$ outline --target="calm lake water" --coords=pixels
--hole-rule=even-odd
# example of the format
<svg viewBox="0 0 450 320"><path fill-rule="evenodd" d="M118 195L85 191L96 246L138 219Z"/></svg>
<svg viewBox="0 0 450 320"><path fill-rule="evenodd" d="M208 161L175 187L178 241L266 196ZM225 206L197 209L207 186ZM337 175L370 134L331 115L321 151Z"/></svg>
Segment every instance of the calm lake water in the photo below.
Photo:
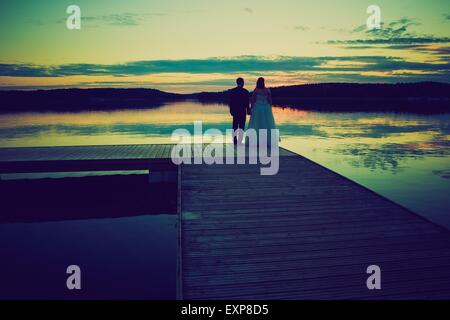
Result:
<svg viewBox="0 0 450 320"><path fill-rule="evenodd" d="M409 208L423 216L450 229L450 114L428 115L381 113L337 113L305 111L279 107L274 107L274 115L280 130L282 146L305 156ZM153 288L137 285L137 294L126 297L155 298L157 290L167 290L160 294L160 298L174 298L175 284L176 251L174 217L163 215L159 219L150 216L82 221L0 225L0 242L10 244L12 249L2 248L0 254L14 259L19 249L22 253L40 238L40 245L38 252L62 265L78 259L97 269L92 273L102 273L101 268L106 262L111 267L97 280L106 286L108 277L122 271L136 275L130 279L142 279L147 283L157 280L159 272L165 269L164 285L156 283ZM203 121L203 129L216 128L225 131L231 125L227 106L215 104L204 105L196 102L180 102L167 104L159 108L150 109L63 113L25 113L0 115L0 147L154 143L170 143L172 130L186 128L192 131L194 121ZM121 297L132 291L133 284L115 284L120 293L111 297ZM18 268L24 268L31 261L38 260L37 255L28 253L26 261L22 256ZM57 256L56 251L64 248L69 252L74 252L74 260L69 254ZM107 293L94 293L88 297L110 297ZM146 280L145 268L154 276ZM153 258L159 254L162 260L156 264ZM168 249L158 254L158 246ZM58 296L56 289L47 296ZM29 236L25 238L20 237L26 232ZM59 243L53 243L51 239L58 239ZM61 282L66 280L63 272ZM102 241L94 241L95 236Z"/></svg>
<svg viewBox="0 0 450 320"><path fill-rule="evenodd" d="M299 153L353 180L366 186L432 220L450 228L450 127L450 114L428 115L381 113L337 113L305 111L279 107L274 107L274 113L282 138L282 146ZM103 112L56 113L25 113L0 115L0 147L19 146L48 146L147 143L171 143L170 136L173 130L183 127L192 130L194 121L203 120L205 130L209 128L217 128L224 131L229 127L230 117L226 106L214 104L205 105L195 102L180 102L167 104L156 109L123 110Z"/></svg>
<svg viewBox="0 0 450 320"><path fill-rule="evenodd" d="M96 219L53 222L0 224L0 256L2 262L0 266L1 276L0 299L159 299L176 299L176 254L177 246L176 215L154 215L111 219ZM81 270L81 290L68 291L66 287L66 268L70 265L78 265Z"/></svg>

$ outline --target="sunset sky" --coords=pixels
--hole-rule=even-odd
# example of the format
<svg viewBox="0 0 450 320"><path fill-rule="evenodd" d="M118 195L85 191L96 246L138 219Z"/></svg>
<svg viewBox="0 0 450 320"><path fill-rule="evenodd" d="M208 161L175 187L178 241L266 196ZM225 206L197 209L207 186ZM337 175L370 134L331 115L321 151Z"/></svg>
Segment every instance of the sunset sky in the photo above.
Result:
<svg viewBox="0 0 450 320"><path fill-rule="evenodd" d="M0 0L0 89L25 89L73 87L149 87L176 92L217 91L232 86L237 76L243 76L252 87L257 76L266 76L269 86L318 82L371 82L450 81L450 12L448 0L369 0L280 0L274 1L252 0L126 0L76 0L72 1L52 0ZM381 9L382 29L368 32L366 25L368 5L377 4ZM81 30L69 30L66 26L66 7L76 3L81 9Z"/></svg>

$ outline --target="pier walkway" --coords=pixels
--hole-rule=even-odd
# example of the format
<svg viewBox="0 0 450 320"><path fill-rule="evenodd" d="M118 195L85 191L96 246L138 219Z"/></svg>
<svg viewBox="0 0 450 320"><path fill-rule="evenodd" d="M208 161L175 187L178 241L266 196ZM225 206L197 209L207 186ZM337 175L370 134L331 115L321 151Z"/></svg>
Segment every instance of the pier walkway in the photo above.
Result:
<svg viewBox="0 0 450 320"><path fill-rule="evenodd" d="M179 241L178 260L178 298L183 299L435 299L450 298L450 232L383 197L297 154L281 148L279 173L272 176L261 176L259 165L188 165L174 166L170 159L172 145L126 145L122 146L95 146L32 148L0 148L0 173L111 170L161 170L177 170L178 186ZM369 275L366 271L371 264L381 268L381 290L369 290L365 284Z"/></svg>

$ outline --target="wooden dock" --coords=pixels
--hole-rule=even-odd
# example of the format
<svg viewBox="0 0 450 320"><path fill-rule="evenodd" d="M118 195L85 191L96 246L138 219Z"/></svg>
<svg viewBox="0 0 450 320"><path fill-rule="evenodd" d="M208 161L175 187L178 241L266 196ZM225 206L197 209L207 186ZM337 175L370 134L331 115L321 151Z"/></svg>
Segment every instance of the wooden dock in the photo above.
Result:
<svg viewBox="0 0 450 320"><path fill-rule="evenodd" d="M178 165L179 250L178 295L179 299L439 299L450 298L450 232L365 188L303 157L282 149L279 174L271 176L261 176L258 165ZM45 148L0 148L0 173L53 171L158 169L170 166L171 145L134 145L130 146L108 146ZM378 265L381 269L381 290L368 290L366 268L371 265Z"/></svg>
<svg viewBox="0 0 450 320"><path fill-rule="evenodd" d="M134 170L145 170L165 168L172 165L170 158L172 144L160 144L142 145L115 145L83 146L41 147L0 148L0 173L19 173L48 172L91 171Z"/></svg>

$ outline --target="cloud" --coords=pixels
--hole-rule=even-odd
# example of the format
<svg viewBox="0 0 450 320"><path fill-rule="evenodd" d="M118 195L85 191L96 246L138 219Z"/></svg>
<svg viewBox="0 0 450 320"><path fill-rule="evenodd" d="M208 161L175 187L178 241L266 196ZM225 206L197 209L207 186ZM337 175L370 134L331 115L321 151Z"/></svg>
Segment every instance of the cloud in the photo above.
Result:
<svg viewBox="0 0 450 320"><path fill-rule="evenodd" d="M117 13L104 15L90 16L86 16L82 15L81 20L83 25L89 27L99 27L103 25L120 26L137 26L142 24L154 17L164 16L166 14L160 13L141 13L125 12L123 13ZM49 20L29 19L24 22L36 26L43 26L51 24L66 24L66 17L55 21Z"/></svg>
<svg viewBox="0 0 450 320"><path fill-rule="evenodd" d="M342 48L356 50L378 49L385 50L400 50L404 51L407 50L413 52L419 52L419 53L435 55L439 59L443 61L447 61L450 55L450 45L435 44L437 43L431 44L427 43L421 44L408 44L410 43L402 44L384 44L370 45L347 45Z"/></svg>
<svg viewBox="0 0 450 320"><path fill-rule="evenodd" d="M396 57L374 56L348 56L298 57L280 56L282 57L239 56L241 57L199 59L177 60L155 60L137 61L119 64L67 64L52 66L48 66L25 64L0 64L0 76L23 77L57 77L83 75L88 76L100 76L104 75L115 76L134 76L163 73L183 73L198 74L219 73L228 74L232 73L291 72L307 71L334 72L381 72L403 70L438 72L450 71L450 64L447 60L439 63L415 62Z"/></svg>
<svg viewBox="0 0 450 320"><path fill-rule="evenodd" d="M47 72L49 72L46 67L29 64L0 64L0 76L24 77L47 77L52 75Z"/></svg>
<svg viewBox="0 0 450 320"><path fill-rule="evenodd" d="M442 43L446 43L450 42L450 37L403 37L405 38L375 39L367 39L345 40L331 40L326 43L331 44L337 44L358 45L365 44L369 45L386 44L421 44Z"/></svg>
<svg viewBox="0 0 450 320"><path fill-rule="evenodd" d="M163 14L151 13L140 13L124 12L126 13L114 14L103 15L97 16L82 16L82 22L93 23L97 23L116 26L136 26L141 24L147 21L152 17L159 16Z"/></svg>
<svg viewBox="0 0 450 320"><path fill-rule="evenodd" d="M369 45L350 45L343 48L349 49L351 49L362 50L375 48L373 46Z"/></svg>
<svg viewBox="0 0 450 320"><path fill-rule="evenodd" d="M431 81L447 83L450 82L450 72L446 71L442 72L429 72L421 74L412 72L400 74L391 74L389 73L375 74L359 72L331 73L323 73L311 76L308 82L321 83L319 82L348 83L396 83L401 82L405 83L410 82L424 82ZM296 83L293 80L292 83Z"/></svg>
<svg viewBox="0 0 450 320"><path fill-rule="evenodd" d="M410 50L425 52L434 54L439 55L450 55L450 46L443 46L423 45L413 44L411 45L393 45L387 46L384 48L389 49Z"/></svg>
<svg viewBox="0 0 450 320"><path fill-rule="evenodd" d="M352 30L353 33L364 33L371 36L378 38L385 38L383 39L391 38L412 37L416 35L407 30L412 26L419 26L420 24L419 22L409 18L405 17L398 20L395 20L387 24L384 22L381 23L381 29L374 29L368 30L366 24L357 27Z"/></svg>
<svg viewBox="0 0 450 320"><path fill-rule="evenodd" d="M439 176L444 179L449 179L450 181L450 170L436 170L432 171L432 173Z"/></svg>
<svg viewBox="0 0 450 320"><path fill-rule="evenodd" d="M309 27L301 25L296 25L298 26L294 26L294 30L301 31L309 31L310 29Z"/></svg>
<svg viewBox="0 0 450 320"><path fill-rule="evenodd" d="M418 21L405 17L398 20L393 21L387 24L383 22L380 29L376 29L368 30L366 25L357 26L351 33L366 37L357 39L335 40L331 40L326 43L331 44L344 44L352 46L369 45L369 46L383 44L419 44L442 43L450 42L450 37L441 37L430 35L425 35L417 34L409 29L412 27L421 25Z"/></svg>
<svg viewBox="0 0 450 320"><path fill-rule="evenodd" d="M254 12L252 8L250 8L247 7L243 9L245 12L250 14L254 13Z"/></svg>
<svg viewBox="0 0 450 320"><path fill-rule="evenodd" d="M337 33L342 33L346 34L351 33L354 31L351 29L343 28L339 28L327 26L321 26L319 29L321 30L334 32Z"/></svg>

